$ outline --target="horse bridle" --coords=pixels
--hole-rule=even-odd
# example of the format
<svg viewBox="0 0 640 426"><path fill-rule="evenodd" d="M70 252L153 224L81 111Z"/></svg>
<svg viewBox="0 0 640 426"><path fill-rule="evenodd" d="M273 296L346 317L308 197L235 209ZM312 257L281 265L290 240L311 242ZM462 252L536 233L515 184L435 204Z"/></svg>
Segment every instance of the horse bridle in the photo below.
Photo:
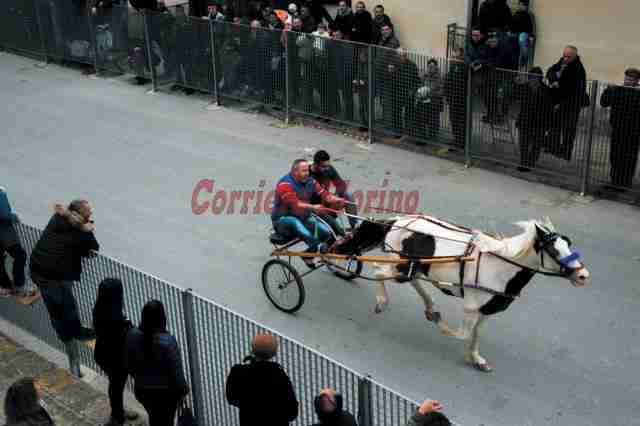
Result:
<svg viewBox="0 0 640 426"><path fill-rule="evenodd" d="M560 272L558 273L542 271L536 271L545 275L553 276L568 277L584 268L581 262L579 267L575 268L570 267L569 264L580 259L580 252L572 250L568 256L560 257L558 250L553 246L558 239L564 239L570 248L573 242L567 237L554 232L549 232L536 240L534 247L537 253L540 253L541 268L546 270L544 263L544 252L560 267Z"/></svg>

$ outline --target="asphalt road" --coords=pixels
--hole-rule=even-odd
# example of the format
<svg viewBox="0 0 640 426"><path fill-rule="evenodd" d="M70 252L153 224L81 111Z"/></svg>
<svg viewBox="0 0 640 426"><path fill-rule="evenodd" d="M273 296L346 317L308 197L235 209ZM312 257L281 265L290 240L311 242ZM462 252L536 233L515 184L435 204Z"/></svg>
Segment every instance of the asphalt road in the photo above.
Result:
<svg viewBox="0 0 640 426"><path fill-rule="evenodd" d="M48 203L84 195L94 202L98 237L106 253L226 305L326 353L361 372L365 372L413 398L434 397L443 401L449 414L464 425L640 425L639 320L640 221L637 208L605 201L583 199L568 192L477 169L466 169L445 159L421 156L385 146L360 146L354 141L314 129L298 128L281 129L268 117L227 109L209 111L205 100L167 93L151 94L124 81L83 77L78 72L53 66L42 67L27 59L5 54L0 55L0 183L8 188L14 206L25 222L43 227L49 216ZM443 337L424 317L418 296L406 285L392 286L390 310L380 315L373 314L374 288L364 282L354 287L323 272L307 277L307 302L297 316L283 315L271 306L260 288L259 275L270 248L267 239L270 222L265 214L194 215L191 208L192 189L200 179L214 179L216 190L257 190L262 179L269 190L294 159L322 147L331 152L340 171L351 179L353 189L374 190L387 178L389 190L418 191L421 211L488 231L515 232L510 222L547 215L582 251L593 278L592 286L577 290L562 280L538 277L508 311L487 322L481 345L482 354L497 365L494 373L484 374L464 366L462 343ZM461 318L461 306L454 300L434 294L443 314L454 324Z"/></svg>

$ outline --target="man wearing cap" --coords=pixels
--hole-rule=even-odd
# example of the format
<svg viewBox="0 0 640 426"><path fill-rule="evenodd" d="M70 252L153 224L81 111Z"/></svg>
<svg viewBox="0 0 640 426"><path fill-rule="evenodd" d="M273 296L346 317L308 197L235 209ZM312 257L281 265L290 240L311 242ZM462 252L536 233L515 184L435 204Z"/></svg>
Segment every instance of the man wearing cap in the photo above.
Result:
<svg viewBox="0 0 640 426"><path fill-rule="evenodd" d="M313 426L357 426L357 422L352 414L343 408L343 400L342 395L338 394L334 389L326 388L321 391L319 395L314 398L314 406L319 422L314 424Z"/></svg>
<svg viewBox="0 0 640 426"><path fill-rule="evenodd" d="M291 382L287 374L279 364L270 360L277 354L278 344L274 336L267 334L257 334L252 343L252 353L244 359L242 364L237 364L233 366L227 378L226 385L226 394L227 400L230 404L239 408L240 426L254 426L262 424L272 426L286 426L297 418L299 405Z"/></svg>
<svg viewBox="0 0 640 426"><path fill-rule="evenodd" d="M640 90L638 89L640 80L640 70L633 68L628 68L625 73L623 86L609 86L604 92L600 101L602 108L611 108L610 119L611 128L610 159L611 168L610 172L611 182L615 191L623 191L631 187L637 164L638 156L638 150L640 146Z"/></svg>

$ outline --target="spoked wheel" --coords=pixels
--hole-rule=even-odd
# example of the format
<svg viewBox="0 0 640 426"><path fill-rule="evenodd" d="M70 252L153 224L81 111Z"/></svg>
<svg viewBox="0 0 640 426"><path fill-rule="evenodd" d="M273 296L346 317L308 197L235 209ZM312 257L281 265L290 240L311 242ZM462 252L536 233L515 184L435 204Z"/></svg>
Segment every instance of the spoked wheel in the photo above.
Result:
<svg viewBox="0 0 640 426"><path fill-rule="evenodd" d="M356 278L361 274L363 267L363 262L359 260L349 259L344 260L340 259L330 259L332 264L326 263L327 268L340 278L350 281Z"/></svg>
<svg viewBox="0 0 640 426"><path fill-rule="evenodd" d="M302 279L296 269L287 262L279 259L272 259L265 264L262 271L262 278L263 288L268 298L278 310L288 313L293 313L301 308L305 300L305 290L303 284Z"/></svg>

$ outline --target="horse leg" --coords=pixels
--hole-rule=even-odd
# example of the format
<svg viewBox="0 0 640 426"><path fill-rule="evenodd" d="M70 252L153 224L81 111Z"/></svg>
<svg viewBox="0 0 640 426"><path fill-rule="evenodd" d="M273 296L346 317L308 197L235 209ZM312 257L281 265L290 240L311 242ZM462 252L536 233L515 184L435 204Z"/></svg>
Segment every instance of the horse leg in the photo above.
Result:
<svg viewBox="0 0 640 426"><path fill-rule="evenodd" d="M480 355L479 350L479 334L481 325L483 324L486 317L482 314L478 314L480 315L476 323L472 333L467 352L465 355L465 360L479 370L485 372L489 372L493 370L493 367L489 364L487 360Z"/></svg>
<svg viewBox="0 0 640 426"><path fill-rule="evenodd" d="M412 286L421 298L425 306L425 315L428 321L438 323L441 319L440 313L433 310L434 306L433 300L428 292L424 288L419 280L414 279L410 282Z"/></svg>
<svg viewBox="0 0 640 426"><path fill-rule="evenodd" d="M387 279L391 277L391 268L387 265L381 265L374 263L373 266L375 270L374 277L380 280L376 289L376 303L374 311L377 314L381 313L387 308L389 301L388 293L387 292L384 279Z"/></svg>
<svg viewBox="0 0 640 426"><path fill-rule="evenodd" d="M437 324L443 334L447 336L455 338L459 340L466 340L472 337L473 332L478 321L480 320L481 314L476 310L464 309L464 316L462 326L458 329L452 329L444 320L440 320Z"/></svg>

